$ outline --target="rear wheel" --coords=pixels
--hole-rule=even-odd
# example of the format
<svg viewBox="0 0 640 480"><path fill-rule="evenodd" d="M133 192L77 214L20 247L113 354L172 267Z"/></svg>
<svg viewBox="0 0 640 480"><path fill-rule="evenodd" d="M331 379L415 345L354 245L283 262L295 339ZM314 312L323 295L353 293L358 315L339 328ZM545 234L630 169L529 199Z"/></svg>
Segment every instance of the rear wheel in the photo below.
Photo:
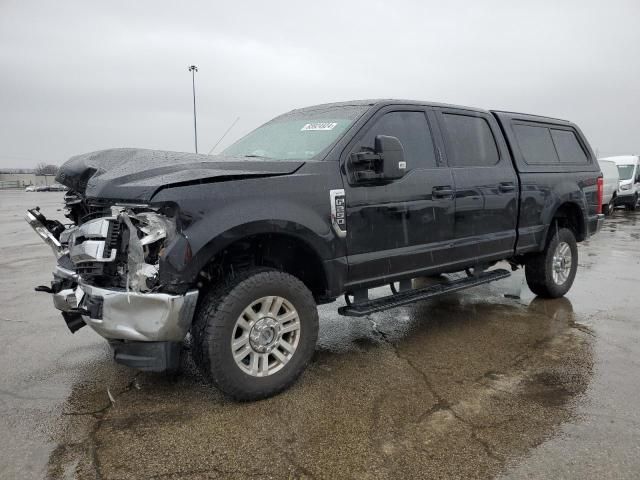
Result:
<svg viewBox="0 0 640 480"><path fill-rule="evenodd" d="M205 296L196 313L192 329L194 361L205 375L226 394L238 400L254 400L274 395L290 386L300 375L313 355L318 334L318 317L315 302L311 293L301 281L287 273L268 269L255 269L236 276L225 284L214 288Z"/></svg>
<svg viewBox="0 0 640 480"><path fill-rule="evenodd" d="M546 246L545 250L530 257L525 264L525 275L527 283L532 292L539 296L549 298L557 298L566 294L573 284L577 270L578 260L577 242L573 233L570 229L564 228L555 229L552 225L554 231Z"/></svg>

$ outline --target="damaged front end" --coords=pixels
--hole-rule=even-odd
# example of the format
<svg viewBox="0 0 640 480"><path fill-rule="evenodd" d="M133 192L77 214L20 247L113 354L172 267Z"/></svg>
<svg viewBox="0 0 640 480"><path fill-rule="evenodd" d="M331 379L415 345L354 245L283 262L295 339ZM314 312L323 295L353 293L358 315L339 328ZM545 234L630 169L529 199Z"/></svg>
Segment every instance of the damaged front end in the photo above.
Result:
<svg viewBox="0 0 640 480"><path fill-rule="evenodd" d="M175 368L181 343L190 327L198 296L197 290L188 290L183 294L165 291L160 280L160 264L167 247L180 235L177 228L175 212L170 208L153 207L146 205L88 205L80 195L71 192L65 197L66 206L65 214L74 224L67 226L56 220L49 220L36 208L27 211L25 217L34 230L52 249L58 260L50 287L42 286L35 289L53 294L54 306L61 311L69 329L74 332L86 324L109 341L113 348L116 361L139 369L156 371Z"/></svg>
<svg viewBox="0 0 640 480"><path fill-rule="evenodd" d="M175 223L172 219L152 211L142 211L138 213L131 208L113 207L109 216L94 218L69 231L67 247L70 259L84 282L98 286L119 288L139 293L152 291L158 288L159 257L166 242L170 242L175 234Z"/></svg>

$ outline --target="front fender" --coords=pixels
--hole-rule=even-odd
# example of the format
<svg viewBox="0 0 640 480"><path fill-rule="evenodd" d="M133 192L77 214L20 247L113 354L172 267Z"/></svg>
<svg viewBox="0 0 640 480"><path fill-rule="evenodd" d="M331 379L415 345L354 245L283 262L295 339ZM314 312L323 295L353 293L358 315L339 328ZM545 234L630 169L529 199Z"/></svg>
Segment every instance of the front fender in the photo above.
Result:
<svg viewBox="0 0 640 480"><path fill-rule="evenodd" d="M207 185L193 186L180 191L180 195L173 195L185 220L179 239L168 247L160 263L160 282L164 285L178 284L187 285L192 284L203 267L219 252L229 245L243 238L260 234L283 234L305 243L323 261L345 256L344 241L336 237L330 222L330 204L326 178L313 175L297 175L293 183L288 176L257 180L244 180L240 182L226 182L217 185L214 193Z"/></svg>

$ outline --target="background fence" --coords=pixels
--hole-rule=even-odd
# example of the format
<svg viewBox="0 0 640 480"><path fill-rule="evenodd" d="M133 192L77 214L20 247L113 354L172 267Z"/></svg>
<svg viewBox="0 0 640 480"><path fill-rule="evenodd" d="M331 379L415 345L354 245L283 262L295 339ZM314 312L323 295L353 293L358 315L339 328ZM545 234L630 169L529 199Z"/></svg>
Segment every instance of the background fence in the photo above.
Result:
<svg viewBox="0 0 640 480"><path fill-rule="evenodd" d="M19 189L24 188L21 181L17 180L12 180L14 181L0 181L0 190L3 189Z"/></svg>

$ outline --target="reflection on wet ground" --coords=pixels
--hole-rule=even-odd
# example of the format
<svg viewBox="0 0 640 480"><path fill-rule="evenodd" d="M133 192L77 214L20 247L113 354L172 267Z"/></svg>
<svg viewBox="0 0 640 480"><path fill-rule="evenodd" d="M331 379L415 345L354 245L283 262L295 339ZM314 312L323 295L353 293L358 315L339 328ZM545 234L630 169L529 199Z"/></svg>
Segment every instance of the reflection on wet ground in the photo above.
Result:
<svg viewBox="0 0 640 480"><path fill-rule="evenodd" d="M74 426L83 415L92 418L84 440L63 439L50 458L49 473L58 478L70 465L88 478L97 473L103 477L170 475L177 477L227 474L238 476L341 476L348 472L353 476L394 477L426 474L460 476L494 474L508 459L527 451L552 434L556 425L570 417L573 398L584 392L592 370L591 335L575 328L571 304L567 299L521 305L503 301L488 290L477 290L472 296L458 295L406 309L350 321L324 310L319 346L313 364L300 383L282 396L252 404L233 404L202 383L186 358L185 373L173 381L158 376L123 372L109 384L115 403L110 401L103 382L113 368L109 362L87 369L87 377L97 380L75 384L65 407L66 422ZM77 427L64 429L76 436Z"/></svg>
<svg viewBox="0 0 640 480"><path fill-rule="evenodd" d="M626 321L639 303L629 299L630 281L635 277L628 258L638 263L638 249L630 234L639 232L638 215L617 211L602 233L581 248L579 279L568 298L549 300L535 299L524 285L521 271L495 284L359 319L337 316L337 305L321 306L320 338L313 362L300 381L288 391L270 400L241 404L230 402L201 380L185 354L182 374L175 378L135 372L111 363L106 345L87 328L69 336L44 297L34 297L27 287L47 280L42 265L50 262L45 246L27 246L38 254L37 260L19 263L24 247L15 247L3 238L4 264L15 276L9 295L9 279L0 279L3 310L0 326L3 338L16 338L0 355L0 363L10 372L0 385L1 427L12 435L0 441L0 476L12 477L23 471L34 477L71 478L279 478L288 477L345 478L449 478L507 476L539 477L550 472L550 464L537 460L555 442L555 476L571 476L572 470L563 470L562 461L568 449L562 438L580 430L585 418L599 418L584 405L627 403L630 410L637 397L609 398L611 388L601 388L613 367L617 368L616 387L637 377L623 364L638 351L638 328ZM0 220L16 233L28 230L15 220L13 204ZM621 434L637 442L638 435L619 425L608 441ZM623 466L619 476L637 471L638 461ZM631 418L623 406L615 414L620 418ZM35 310L26 313L24 305L30 302ZM616 354L606 353L615 342Z"/></svg>

